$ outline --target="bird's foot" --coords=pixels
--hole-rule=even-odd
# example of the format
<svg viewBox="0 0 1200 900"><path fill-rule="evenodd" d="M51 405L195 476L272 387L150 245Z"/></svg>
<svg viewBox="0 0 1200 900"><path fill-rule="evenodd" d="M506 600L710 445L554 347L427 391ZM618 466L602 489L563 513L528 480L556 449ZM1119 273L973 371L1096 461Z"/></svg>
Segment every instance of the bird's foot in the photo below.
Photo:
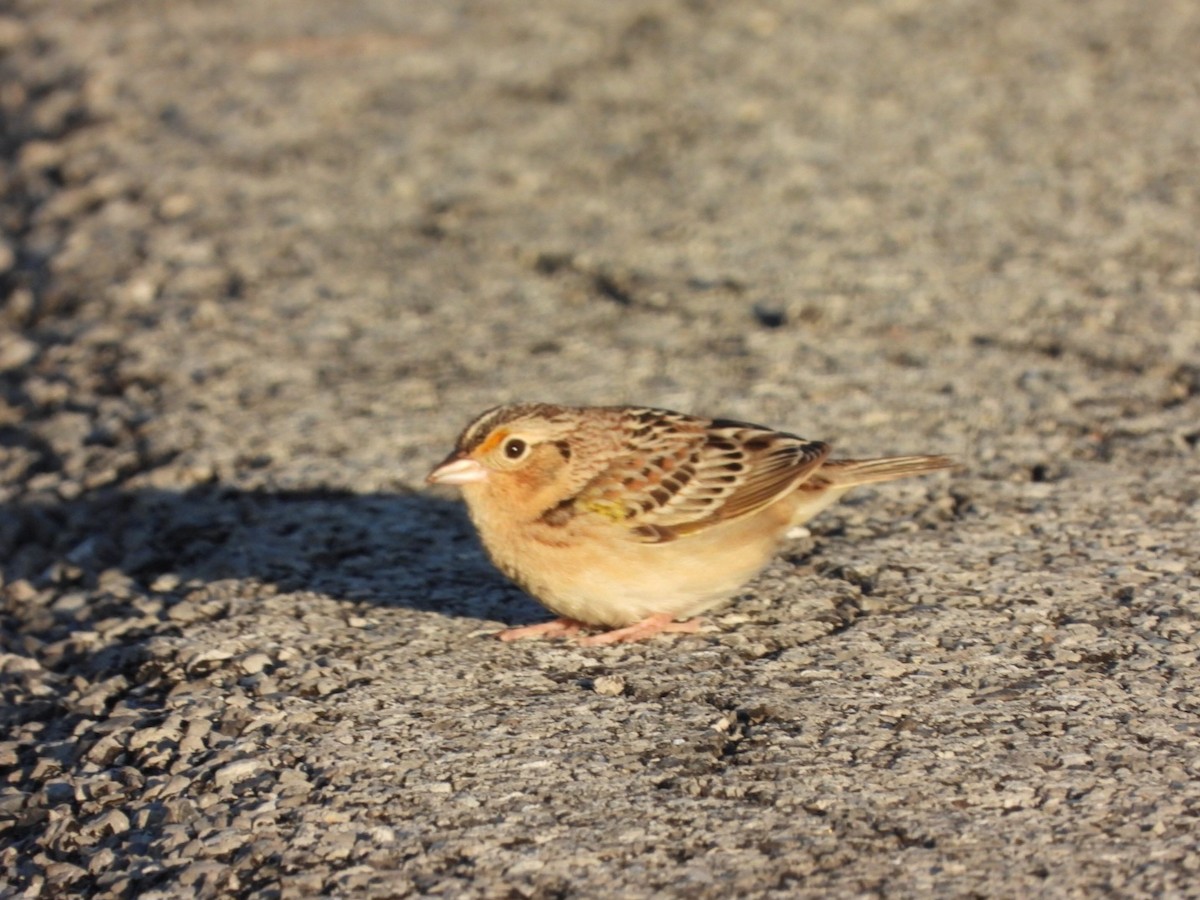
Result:
<svg viewBox="0 0 1200 900"><path fill-rule="evenodd" d="M551 621L527 626L508 629L497 634L498 639L506 642L536 637L568 637L576 634L583 629L584 624L578 621L567 618L559 618Z"/></svg>
<svg viewBox="0 0 1200 900"><path fill-rule="evenodd" d="M701 628L702 619L693 619L677 623L670 614L659 614L647 618L629 626L581 638L577 642L582 646L596 646L639 641L660 633L695 633Z"/></svg>

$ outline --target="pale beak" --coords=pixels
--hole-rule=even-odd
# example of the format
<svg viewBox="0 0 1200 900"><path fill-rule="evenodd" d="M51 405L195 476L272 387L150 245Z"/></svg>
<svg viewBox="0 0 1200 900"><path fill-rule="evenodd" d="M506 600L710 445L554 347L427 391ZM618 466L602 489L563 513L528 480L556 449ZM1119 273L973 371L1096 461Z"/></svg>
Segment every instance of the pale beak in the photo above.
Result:
<svg viewBox="0 0 1200 900"><path fill-rule="evenodd" d="M473 459L455 456L451 456L432 471L427 477L427 482L440 484L459 485L483 481L487 478L487 472L482 465Z"/></svg>

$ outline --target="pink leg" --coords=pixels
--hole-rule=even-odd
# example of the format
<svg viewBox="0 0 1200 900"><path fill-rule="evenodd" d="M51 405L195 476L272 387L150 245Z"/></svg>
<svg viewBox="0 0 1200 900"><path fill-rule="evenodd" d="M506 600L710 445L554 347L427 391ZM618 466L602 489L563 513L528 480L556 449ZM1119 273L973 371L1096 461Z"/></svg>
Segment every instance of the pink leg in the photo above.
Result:
<svg viewBox="0 0 1200 900"><path fill-rule="evenodd" d="M549 637L570 636L579 632L583 627L583 623L567 618L559 618L552 621L504 630L497 634L498 639L506 642L534 637Z"/></svg>
<svg viewBox="0 0 1200 900"><path fill-rule="evenodd" d="M659 614L647 618L630 626L578 639L580 646L594 646L638 641L660 633L695 633L700 629L701 619L693 619L677 623L670 614Z"/></svg>

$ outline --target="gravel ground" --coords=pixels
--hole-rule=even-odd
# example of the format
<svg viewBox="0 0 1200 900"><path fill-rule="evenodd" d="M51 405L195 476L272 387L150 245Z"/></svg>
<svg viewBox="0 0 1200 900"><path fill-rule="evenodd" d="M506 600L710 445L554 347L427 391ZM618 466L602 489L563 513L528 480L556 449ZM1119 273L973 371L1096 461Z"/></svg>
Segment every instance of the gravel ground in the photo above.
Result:
<svg viewBox="0 0 1200 900"><path fill-rule="evenodd" d="M1200 10L1195 1L758 3L677 2L410 4L382 0L141 3L130 0L0 0L0 595L0 897L114 897L1189 896L1200 881L1200 567L1195 550L1200 484ZM421 479L482 407L516 398L598 403L631 401L760 421L834 443L840 454L957 453L962 472L865 490L823 516L701 635L600 650L547 641L502 646L491 633L545 614L488 568L452 493L426 492Z"/></svg>

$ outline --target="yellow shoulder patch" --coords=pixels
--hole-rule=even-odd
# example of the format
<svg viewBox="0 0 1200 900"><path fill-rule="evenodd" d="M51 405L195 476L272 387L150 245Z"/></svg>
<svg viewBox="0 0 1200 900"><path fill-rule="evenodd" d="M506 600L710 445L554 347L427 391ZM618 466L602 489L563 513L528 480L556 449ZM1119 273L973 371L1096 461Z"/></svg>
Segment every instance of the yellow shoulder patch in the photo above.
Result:
<svg viewBox="0 0 1200 900"><path fill-rule="evenodd" d="M581 508L587 512L593 513L616 522L624 521L626 517L626 510L624 505L616 501L604 499L592 499L581 504Z"/></svg>

